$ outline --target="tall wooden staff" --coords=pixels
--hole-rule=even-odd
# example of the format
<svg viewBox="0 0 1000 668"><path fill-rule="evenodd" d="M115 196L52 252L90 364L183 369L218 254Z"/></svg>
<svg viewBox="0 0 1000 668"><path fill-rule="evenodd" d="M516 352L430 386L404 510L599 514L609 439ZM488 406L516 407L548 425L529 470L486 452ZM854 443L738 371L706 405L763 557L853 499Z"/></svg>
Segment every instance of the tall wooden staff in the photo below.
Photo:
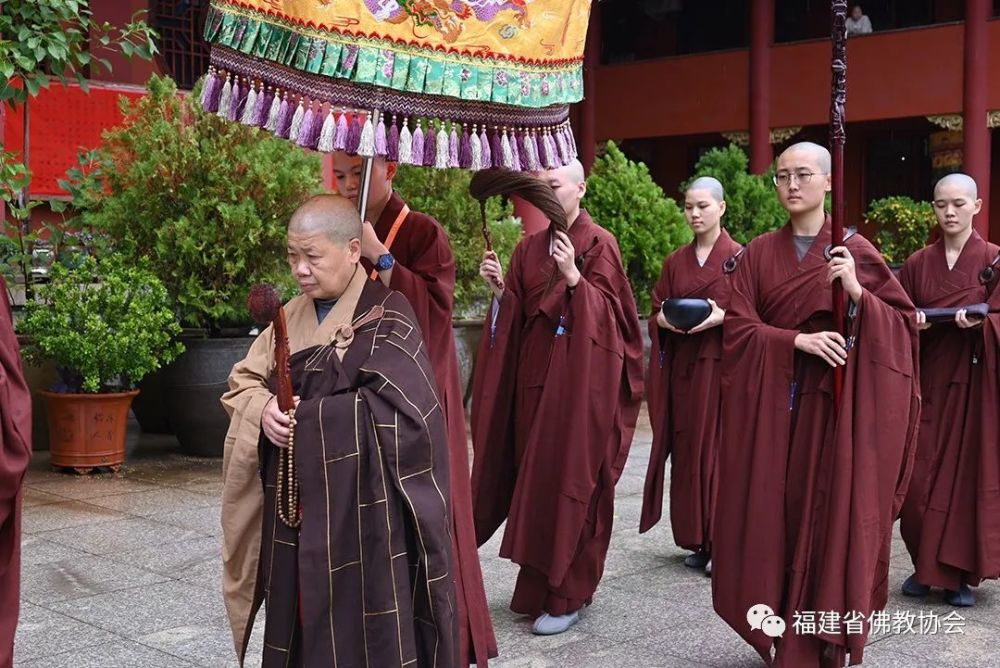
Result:
<svg viewBox="0 0 1000 668"><path fill-rule="evenodd" d="M844 244L844 148L846 140L845 111L847 93L846 80L846 50L847 44L846 21L848 6L847 0L831 0L832 27L832 72L830 122L830 142L832 158L831 245L835 248ZM833 319L836 330L846 336L844 312L843 286L840 280L833 282ZM838 365L835 369L835 403L839 406L843 387L844 367Z"/></svg>

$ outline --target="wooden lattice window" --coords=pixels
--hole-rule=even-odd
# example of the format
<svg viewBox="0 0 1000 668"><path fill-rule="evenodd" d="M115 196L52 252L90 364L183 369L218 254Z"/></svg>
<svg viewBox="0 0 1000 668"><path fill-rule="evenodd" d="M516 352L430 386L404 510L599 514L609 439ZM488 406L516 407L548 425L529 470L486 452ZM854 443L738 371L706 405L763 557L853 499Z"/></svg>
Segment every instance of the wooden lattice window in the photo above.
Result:
<svg viewBox="0 0 1000 668"><path fill-rule="evenodd" d="M207 71L209 62L209 48L202 38L205 19L209 5L209 0L151 0L150 5L152 23L160 36L159 46L166 71L177 83L179 88L191 89L199 78Z"/></svg>

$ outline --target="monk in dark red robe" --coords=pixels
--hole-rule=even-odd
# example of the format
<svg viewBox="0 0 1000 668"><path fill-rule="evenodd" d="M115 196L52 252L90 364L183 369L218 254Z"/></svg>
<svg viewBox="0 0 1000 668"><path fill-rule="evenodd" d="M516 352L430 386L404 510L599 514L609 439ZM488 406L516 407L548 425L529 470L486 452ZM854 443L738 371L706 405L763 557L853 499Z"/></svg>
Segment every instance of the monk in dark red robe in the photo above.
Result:
<svg viewBox="0 0 1000 668"><path fill-rule="evenodd" d="M232 417L224 454L223 543L225 600L241 665L255 614L262 600L266 603L262 668L311 668L321 666L452 668L458 662L446 428L426 351L411 308L403 296L370 279L359 263L362 225L354 205L340 196L324 195L309 200L293 215L288 232L288 258L302 293L285 305L292 382L297 401L293 420L278 408L274 392L275 329L267 326L232 372L223 402ZM297 501L289 501L290 480L298 481ZM282 464L291 449L295 462Z"/></svg>
<svg viewBox="0 0 1000 668"><path fill-rule="evenodd" d="M490 618L475 541L470 483L469 454L463 397L452 325L452 315L456 269L454 258L444 228L432 217L411 210L391 187L398 165L377 158L373 163L367 210L362 249L362 265L372 276L405 296L412 306L424 338L447 421L451 463L451 483L454 526L456 592L460 630L459 658L485 668L489 658L497 656L497 645ZM334 174L341 194L357 201L362 159L341 153L334 153Z"/></svg>
<svg viewBox="0 0 1000 668"><path fill-rule="evenodd" d="M665 461L671 457L670 498L670 520L676 545L694 552L684 560L688 567L710 570L711 532L717 486L718 448L721 435L719 424L721 406L720 375L723 323L730 293L729 275L724 269L741 248L720 225L725 208L723 185L711 176L696 179L685 192L685 216L697 238L667 257L651 300L655 309L648 320L652 349L645 392L654 436L645 485L639 532L648 531L661 519ZM713 313L704 321L689 331L678 330L667 321L659 306L669 298L709 299Z"/></svg>
<svg viewBox="0 0 1000 668"><path fill-rule="evenodd" d="M484 544L506 518L507 522L499 554L521 566L510 609L535 618L534 633L559 634L577 621L580 608L590 604L601 577L612 530L615 485L621 474L635 429L642 389L642 343L637 312L615 239L579 208L585 188L583 168L577 162L545 174L572 223L567 233L544 231L524 238L515 250L505 279L495 255L487 253L480 271L494 290L493 312L487 317L476 369L473 392L473 490L477 539Z"/></svg>
<svg viewBox="0 0 1000 668"><path fill-rule="evenodd" d="M791 667L843 665L849 651L851 665L861 663L868 629L862 621L886 604L892 526L901 505L912 464L919 410L916 318L912 304L875 248L858 234L825 256L832 234L823 209L825 193L830 190L830 154L825 148L807 142L788 148L778 159L775 179L780 200L791 216L789 225L751 241L733 274L732 295L724 329L722 443L713 544L713 597L715 609L769 664ZM838 332L832 317L832 280L841 280L849 301L846 336ZM796 632L795 613L831 613L853 622ZM834 367L844 368L843 393L838 407L834 402ZM787 629L779 639L774 638L781 619Z"/></svg>
<svg viewBox="0 0 1000 668"><path fill-rule="evenodd" d="M899 280L918 308L958 308L951 323L929 325L923 311L918 311L921 347L920 374L922 398L922 417L914 469L901 518L901 531L916 571L903 585L903 594L924 597L932 586L946 589L946 601L957 606L972 606L976 600L970 587L1000 575L1000 400L996 359L1000 353L1000 313L993 312L984 319L969 317L961 307L993 300L995 309L1000 306L1000 267L988 270L1000 257L1000 247L983 240L973 228L973 219L982 207L975 181L963 174L952 174L939 181L935 189L934 206L939 223L940 239L911 256L904 265Z"/></svg>
<svg viewBox="0 0 1000 668"><path fill-rule="evenodd" d="M0 668L11 668L13 660L13 646L19 611L22 483L31 456L31 395L24 378L17 340L15 336L6 283L0 277L0 372Z"/></svg>

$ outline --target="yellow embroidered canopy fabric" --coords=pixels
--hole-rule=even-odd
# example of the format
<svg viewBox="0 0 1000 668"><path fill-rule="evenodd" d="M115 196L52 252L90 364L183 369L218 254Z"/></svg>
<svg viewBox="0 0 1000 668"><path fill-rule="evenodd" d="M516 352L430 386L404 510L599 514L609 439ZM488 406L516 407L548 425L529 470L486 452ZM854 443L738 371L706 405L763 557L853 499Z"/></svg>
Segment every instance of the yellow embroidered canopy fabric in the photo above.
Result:
<svg viewBox="0 0 1000 668"><path fill-rule="evenodd" d="M582 100L582 60L591 0L213 0L204 35L212 47L212 70L204 88L205 108L236 121L265 128L311 148L381 155L409 163L438 166L532 168L563 165L576 155L568 120L568 104ZM383 115L382 124L368 128L366 123Z"/></svg>

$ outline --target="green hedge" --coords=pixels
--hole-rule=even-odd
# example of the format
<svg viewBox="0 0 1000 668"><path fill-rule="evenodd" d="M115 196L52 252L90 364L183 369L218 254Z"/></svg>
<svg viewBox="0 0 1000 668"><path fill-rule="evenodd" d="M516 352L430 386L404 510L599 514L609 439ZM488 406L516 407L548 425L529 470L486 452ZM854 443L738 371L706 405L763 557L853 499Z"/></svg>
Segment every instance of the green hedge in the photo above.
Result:
<svg viewBox="0 0 1000 668"><path fill-rule="evenodd" d="M608 142L605 152L596 160L587 182L587 191L583 204L595 221L616 236L622 255L622 260L641 314L649 313L652 290L659 276L665 257L679 247L689 242L693 236L677 203L665 195L663 191L653 180L645 164L629 160L613 142Z"/></svg>

